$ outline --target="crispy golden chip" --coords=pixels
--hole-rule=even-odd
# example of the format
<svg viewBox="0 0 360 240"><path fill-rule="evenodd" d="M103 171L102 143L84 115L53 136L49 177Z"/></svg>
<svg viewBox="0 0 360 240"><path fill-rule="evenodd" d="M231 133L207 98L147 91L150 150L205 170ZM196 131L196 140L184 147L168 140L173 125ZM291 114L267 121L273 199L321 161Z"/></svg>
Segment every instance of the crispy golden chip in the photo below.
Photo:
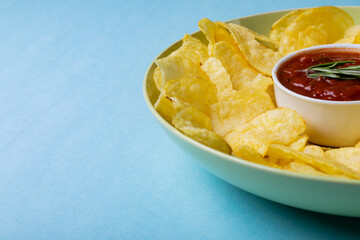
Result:
<svg viewBox="0 0 360 240"><path fill-rule="evenodd" d="M228 96L228 101L224 101L216 103L210 106L210 117L214 132L222 136L233 130L237 129L251 120L258 115L266 111L274 108L273 104L268 94L264 92L252 92L248 91L245 95L244 92L232 92L232 96ZM226 99L225 95L223 98Z"/></svg>
<svg viewBox="0 0 360 240"><path fill-rule="evenodd" d="M300 173L312 175L319 176L329 176L329 175L317 170L314 168L304 163L298 162L289 162L288 164L284 165L283 169Z"/></svg>
<svg viewBox="0 0 360 240"><path fill-rule="evenodd" d="M272 69L276 62L281 59L282 55L278 52L276 52L272 49L261 43L257 41L256 36L252 31L245 27L235 24L232 23L228 24L223 24L224 27L227 27L237 41L239 48L247 61L253 67L261 73L267 76L271 76Z"/></svg>
<svg viewBox="0 0 360 240"><path fill-rule="evenodd" d="M323 173L322 171L318 170L307 164L299 162L290 162L283 166L284 171L285 170L301 173L316 176L323 176L340 178L344 178L348 179L351 178L342 174L341 175L335 174L330 175L330 174Z"/></svg>
<svg viewBox="0 0 360 240"><path fill-rule="evenodd" d="M355 37L352 43L355 44L360 44L360 36L355 36Z"/></svg>
<svg viewBox="0 0 360 240"><path fill-rule="evenodd" d="M201 19L198 24L200 29L204 34L209 42L208 47L208 51L210 56L212 56L213 50L213 48L216 42L224 41L227 42L237 48L237 45L234 38L232 37L230 32L225 28L213 22L206 18Z"/></svg>
<svg viewBox="0 0 360 240"><path fill-rule="evenodd" d="M205 72L201 69L199 65L193 62L186 57L180 56L174 55L176 56L170 56L154 61L161 70L162 80L161 89L164 87L165 83L171 80L178 79L187 78L185 77L208 79L208 77Z"/></svg>
<svg viewBox="0 0 360 240"><path fill-rule="evenodd" d="M230 32L228 32L226 28L222 27L206 18L201 19L198 24L200 29L204 34L209 42L210 43L215 44L216 42L225 41L230 43L234 43L235 46L235 41L233 37L231 36Z"/></svg>
<svg viewBox="0 0 360 240"><path fill-rule="evenodd" d="M162 78L161 71L159 67L156 67L154 71L153 78L156 86L159 91L163 90L162 89Z"/></svg>
<svg viewBox="0 0 360 240"><path fill-rule="evenodd" d="M341 44L347 43L352 44L359 44L360 42L357 40L359 39L358 36L353 36L355 37L349 37L340 39L334 43Z"/></svg>
<svg viewBox="0 0 360 240"><path fill-rule="evenodd" d="M171 53L170 55L173 56L182 56L187 58L199 66L201 66L209 57L207 48L205 44L204 44L199 40L187 34L183 37L183 42L181 47L177 50Z"/></svg>
<svg viewBox="0 0 360 240"><path fill-rule="evenodd" d="M225 153L230 154L231 150L229 146L225 140L221 137L215 133L206 129L191 127L183 127L179 129L181 131L188 136L201 143L215 149Z"/></svg>
<svg viewBox="0 0 360 240"><path fill-rule="evenodd" d="M233 149L232 155L233 155L242 159L259 164L273 167L278 168L278 166L274 164L272 164L265 160L265 159L262 155L252 148L246 145L239 145L234 151Z"/></svg>
<svg viewBox="0 0 360 240"><path fill-rule="evenodd" d="M265 76L259 73L253 80L249 86L245 86L248 87L249 87L253 89L258 89L258 90L267 92L270 96L271 92L271 90L273 85L273 81L272 78L268 77ZM271 95L270 97L272 98ZM270 92L269 90L270 88Z"/></svg>
<svg viewBox="0 0 360 240"><path fill-rule="evenodd" d="M255 118L248 124L244 126L237 131L243 132L247 132L252 130L266 127L270 132L268 133L274 134L274 137L279 139L279 143L284 144L289 144L299 137L298 136L304 132L305 128L305 123L302 117L295 111L291 109L285 108L279 108L270 110L260 115ZM283 138L288 138L288 140L282 139Z"/></svg>
<svg viewBox="0 0 360 240"><path fill-rule="evenodd" d="M360 36L360 25L356 25L351 27L346 30L344 35L343 38L342 38L335 42L337 43L350 43L359 44L360 42L358 41Z"/></svg>
<svg viewBox="0 0 360 240"><path fill-rule="evenodd" d="M216 102L215 91L214 87L209 81L199 78L185 78L181 79L177 79L168 81L164 87L163 90L164 95L171 98L174 97L178 98L180 101L185 102L190 104L197 109L207 114L208 114L208 110L208 106Z"/></svg>
<svg viewBox="0 0 360 240"><path fill-rule="evenodd" d="M213 103L215 96L214 89L212 85L207 81L203 79L197 78L186 78L184 79L180 79L168 81L154 106L161 116L166 120L171 123L173 118L176 113L184 109L192 107L209 116L209 104ZM200 95L193 96L191 95L195 93L199 93Z"/></svg>
<svg viewBox="0 0 360 240"><path fill-rule="evenodd" d="M219 94L219 102L228 101L234 101L246 98L246 97L248 93L249 92L246 90L239 91L233 90L229 91L225 91ZM252 93L255 91L248 91Z"/></svg>
<svg viewBox="0 0 360 240"><path fill-rule="evenodd" d="M323 24L318 25L320 26L310 26L303 32L299 32L298 39L298 44L297 49L301 49L318 45L320 45L328 43L327 40L327 31L323 28Z"/></svg>
<svg viewBox="0 0 360 240"><path fill-rule="evenodd" d="M170 57L174 56L178 56L180 58L185 58L184 62L182 68L186 68L187 60L191 60L196 65L200 67L207 59L209 56L207 51L207 47L199 40L185 33L181 47L169 55ZM167 81L168 79L163 80L162 76L162 72L160 68L156 67L153 77L157 88L161 91L163 86L163 83ZM170 63L164 62L164 63L160 61L160 65L164 66L171 65L168 67L173 67L174 61L170 61ZM194 75L181 74L177 77L177 72L172 79L176 79L188 76L192 76ZM196 76L205 76L201 73L197 73ZM197 72L199 72L197 68L193 69ZM191 62L190 65L194 65ZM177 64L180 65L182 64Z"/></svg>
<svg viewBox="0 0 360 240"><path fill-rule="evenodd" d="M276 159L280 160L284 163L293 161L302 163L307 164L311 166L316 169L328 174L335 175L344 175L353 178L360 179L360 173L355 171L341 163L330 159L323 159L308 155L302 152L296 151L288 147L282 145L276 144L271 144L268 149L267 155L272 159Z"/></svg>
<svg viewBox="0 0 360 240"><path fill-rule="evenodd" d="M315 145L307 145L302 151L305 153L309 155L323 159L327 158L325 157L325 153L323 149L319 146Z"/></svg>
<svg viewBox="0 0 360 240"><path fill-rule="evenodd" d="M304 149L307 142L309 138L306 134L302 134L304 135L301 135L293 142L289 145L290 148L297 151L302 151Z"/></svg>
<svg viewBox="0 0 360 240"><path fill-rule="evenodd" d="M360 148L354 147L348 147L344 148L334 149L324 152L327 159L335 162L339 162L343 164L357 172L360 173Z"/></svg>
<svg viewBox="0 0 360 240"><path fill-rule="evenodd" d="M188 108L183 109L176 113L173 118L172 120L172 124L178 129L189 126L198 128L202 128L207 129L211 131L212 129L210 118L207 115L192 107L188 107Z"/></svg>
<svg viewBox="0 0 360 240"><path fill-rule="evenodd" d="M252 134L243 134L235 130L228 133L228 134L224 136L224 139L228 142L232 149L236 149L239 145L246 145L252 148L258 152L264 157L268 147L269 143L270 144L269 140L260 135L260 137ZM275 162L270 162L273 163Z"/></svg>
<svg viewBox="0 0 360 240"><path fill-rule="evenodd" d="M354 25L353 20L351 16L344 11L336 7L326 6L322 7L308 9L298 15L286 28L281 37L279 45L279 51L285 55L297 50L298 50L298 46L299 34L306 31L310 26L318 27L326 32L326 43L332 43L338 40L343 37L345 30Z"/></svg>
<svg viewBox="0 0 360 240"><path fill-rule="evenodd" d="M193 104L182 101L176 97L172 97L166 96L164 92L162 93L161 93L157 101L154 105L155 108L160 115L166 120L170 123L172 123L172 120L175 114L180 111L187 108L194 107L200 111L204 113L208 113L208 106L202 105L193 105Z"/></svg>
<svg viewBox="0 0 360 240"><path fill-rule="evenodd" d="M222 41L215 44L214 47L214 52L213 54L215 58L219 59L226 70L229 74L235 90L239 90L247 83L252 81L258 74L258 72L250 66L246 60L236 48L230 44L226 42Z"/></svg>
<svg viewBox="0 0 360 240"><path fill-rule="evenodd" d="M214 45L214 51L213 56L219 59L226 70L229 74L235 90L240 90L244 88L251 88L266 91L269 86L273 84L272 79L264 76L258 73L255 69L250 66L246 60L239 51L227 42L219 42Z"/></svg>
<svg viewBox="0 0 360 240"><path fill-rule="evenodd" d="M211 83L212 82L215 86L216 90L216 94L218 101L219 101L222 95L223 94L229 91L233 90L233 85L230 79L229 75L221 63L217 58L211 57L202 65L202 68L205 73L206 72L209 77Z"/></svg>
<svg viewBox="0 0 360 240"><path fill-rule="evenodd" d="M218 31L217 31L218 26L213 22L210 20L206 18L202 18L198 23L199 28L205 36L209 43L210 44L214 44L216 43L216 39L215 34L218 32L218 33L222 30Z"/></svg>
<svg viewBox="0 0 360 240"><path fill-rule="evenodd" d="M168 97L164 96L164 94L160 94L160 95L154 106L156 110L164 119L170 123L172 122L172 119L176 112L176 111L173 106L172 99L171 99Z"/></svg>
<svg viewBox="0 0 360 240"><path fill-rule="evenodd" d="M359 142L355 144L355 147L360 148L360 140Z"/></svg>
<svg viewBox="0 0 360 240"><path fill-rule="evenodd" d="M351 37L360 35L360 25L356 25L351 27L347 29L346 30L344 35L345 39L347 37Z"/></svg>
<svg viewBox="0 0 360 240"><path fill-rule="evenodd" d="M271 99L272 100L274 105L276 106L274 107L277 107L275 93L273 84L272 84L267 88L266 93L268 93Z"/></svg>
<svg viewBox="0 0 360 240"><path fill-rule="evenodd" d="M238 91L234 90L228 91L226 91L220 94L219 95L220 102L231 101L235 101L248 98L248 95L257 95L259 94L264 97L267 98L267 96L264 92L251 89L242 89Z"/></svg>
<svg viewBox="0 0 360 240"><path fill-rule="evenodd" d="M259 115L241 128L233 131L225 135L224 137L233 149L235 149L240 145L247 145L257 150L263 157L267 151L269 145L273 143L283 144L287 145L297 139L299 135L305 131L305 123L301 116L293 110L285 108L277 108L266 112Z"/></svg>
<svg viewBox="0 0 360 240"><path fill-rule="evenodd" d="M293 22L297 17L299 15L305 11L304 9L300 9L298 10L292 11L285 15L274 23L270 31L270 39L271 39L276 42L280 42L281 37L284 31L285 31L289 24Z"/></svg>
<svg viewBox="0 0 360 240"><path fill-rule="evenodd" d="M262 35L250 30L249 28L249 30L255 34L255 36L256 40L260 42L261 44L265 45L275 51L278 51L278 42L274 41L270 38L266 36Z"/></svg>

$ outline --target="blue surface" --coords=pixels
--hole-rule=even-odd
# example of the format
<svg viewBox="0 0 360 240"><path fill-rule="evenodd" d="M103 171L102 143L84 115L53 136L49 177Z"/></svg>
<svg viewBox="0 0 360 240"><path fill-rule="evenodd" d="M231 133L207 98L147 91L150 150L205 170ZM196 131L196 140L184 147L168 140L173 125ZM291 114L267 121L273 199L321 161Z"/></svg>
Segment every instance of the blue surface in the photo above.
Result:
<svg viewBox="0 0 360 240"><path fill-rule="evenodd" d="M327 5L357 5L359 1L268 1L264 0L242 1L142 1L0 1L0 224L0 239L355 239L360 236L360 219L356 219L319 214L288 207L262 199L232 186L207 172L197 165L166 136L146 106L142 94L142 83L147 67L157 54L186 33L197 31L197 21L204 17L221 21L263 12L290 8Z"/></svg>

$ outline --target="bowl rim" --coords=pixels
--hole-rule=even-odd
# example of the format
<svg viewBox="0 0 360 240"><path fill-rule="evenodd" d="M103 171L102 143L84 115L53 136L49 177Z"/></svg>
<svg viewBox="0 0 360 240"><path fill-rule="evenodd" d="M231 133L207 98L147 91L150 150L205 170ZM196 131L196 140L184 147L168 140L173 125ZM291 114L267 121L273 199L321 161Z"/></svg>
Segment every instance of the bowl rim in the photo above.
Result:
<svg viewBox="0 0 360 240"><path fill-rule="evenodd" d="M144 77L143 84L143 96L148 107L150 111L160 124L164 127L170 132L189 144L193 145L203 151L207 152L220 158L237 164L252 168L269 173L283 176L293 178L311 181L327 182L337 184L355 185L360 186L360 180L352 179L339 178L328 176L318 176L294 172L288 171L254 163L222 152L209 147L203 144L198 142L187 136L178 130L164 119L155 109L153 105L150 100L147 90L147 85L150 72L154 65L156 60L166 53L171 48L175 45L180 43L183 40L181 39L173 43L167 47L162 51L152 60L147 69ZM226 23L233 22L243 19L260 15L270 14L277 13L285 13L299 8L294 8L292 9L287 9L274 11L270 11L237 18L226 21ZM360 6L338 6L343 9L360 8ZM200 31L197 31L190 34L189 35L193 36L200 33Z"/></svg>
<svg viewBox="0 0 360 240"><path fill-rule="evenodd" d="M287 55L280 59L274 66L272 70L272 78L275 85L288 94L296 98L310 102L315 103L326 105L360 105L360 100L348 101L339 101L319 99L314 98L307 96L302 95L298 93L292 91L284 86L278 79L277 74L280 67L291 59L301 54L315 50L330 49L348 49L350 52L350 49L356 49L360 50L360 44L325 44L323 45L319 45L306 48L298 50Z"/></svg>

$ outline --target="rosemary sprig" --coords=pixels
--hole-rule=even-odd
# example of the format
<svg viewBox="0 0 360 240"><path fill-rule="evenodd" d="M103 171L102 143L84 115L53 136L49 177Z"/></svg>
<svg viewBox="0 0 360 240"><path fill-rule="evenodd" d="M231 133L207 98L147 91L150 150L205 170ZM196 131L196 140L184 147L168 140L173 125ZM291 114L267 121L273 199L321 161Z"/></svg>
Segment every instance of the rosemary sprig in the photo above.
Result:
<svg viewBox="0 0 360 240"><path fill-rule="evenodd" d="M360 81L360 65L356 65L342 68L336 68L343 65L347 63L355 63L355 61L339 61L337 62L332 62L315 65L308 68L304 70L300 70L306 73L307 77L311 78L326 77L336 79L359 79Z"/></svg>

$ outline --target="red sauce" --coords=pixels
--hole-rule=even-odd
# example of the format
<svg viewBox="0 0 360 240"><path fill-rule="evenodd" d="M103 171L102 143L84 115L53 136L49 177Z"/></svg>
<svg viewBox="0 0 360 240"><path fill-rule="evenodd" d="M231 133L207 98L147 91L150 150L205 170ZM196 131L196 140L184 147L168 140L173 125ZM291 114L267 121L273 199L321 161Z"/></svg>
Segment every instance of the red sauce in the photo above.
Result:
<svg viewBox="0 0 360 240"><path fill-rule="evenodd" d="M303 70L315 65L324 63L340 61L355 61L355 63L348 63L340 67L345 67L355 65L360 65L360 52L349 52L338 50L328 50L317 50L313 52L300 55L290 60L282 65L278 72L278 78L281 84L292 91L302 95L318 99L337 101L349 101L360 100L360 79L352 80L335 79L324 77L319 77L316 79L308 78L305 72L301 72L298 70Z"/></svg>

